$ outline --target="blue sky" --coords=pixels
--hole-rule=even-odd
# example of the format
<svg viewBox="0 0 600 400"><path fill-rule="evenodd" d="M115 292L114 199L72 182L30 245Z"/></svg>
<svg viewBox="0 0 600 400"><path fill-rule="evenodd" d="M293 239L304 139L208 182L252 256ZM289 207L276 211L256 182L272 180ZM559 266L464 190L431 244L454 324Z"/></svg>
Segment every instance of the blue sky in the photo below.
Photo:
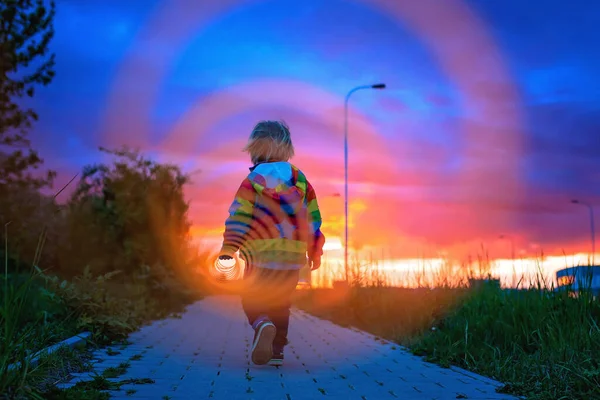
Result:
<svg viewBox="0 0 600 400"><path fill-rule="evenodd" d="M55 39L52 45L57 57L57 77L49 87L39 91L34 105L41 116L32 137L50 167L57 168L66 182L70 172L98 159L98 145L137 144L151 153L203 171L191 193L193 209L198 215L217 204L219 219L243 173L244 156L237 151L257 119L282 117L289 121L299 152L298 161L324 193L338 192L342 169L341 137L343 96L354 86L384 81L389 87L384 91L361 91L352 96L351 141L352 156L351 181L370 185L372 194L356 191L353 196L380 210L365 211L357 224L357 231L370 232L380 224L390 225L389 213L395 213L387 233L420 238L441 245L495 238L499 233L512 234L524 247L531 243L583 248L588 237L585 210L568 203L572 197L595 203L600 199L600 83L593 71L600 71L599 31L600 2L592 0L557 1L483 0L457 1L433 0L406 7L404 20L372 1L311 0L241 1L209 16L222 2L135 0L58 0ZM164 143L175 136L176 127L200 109L224 114L205 125L183 124L179 134L186 137L185 146L175 139L176 151L165 151ZM202 200L215 184L223 190L218 199ZM196 218L198 223L212 226L219 221ZM394 194L377 198L389 186ZM394 1L379 1L393 8Z"/></svg>

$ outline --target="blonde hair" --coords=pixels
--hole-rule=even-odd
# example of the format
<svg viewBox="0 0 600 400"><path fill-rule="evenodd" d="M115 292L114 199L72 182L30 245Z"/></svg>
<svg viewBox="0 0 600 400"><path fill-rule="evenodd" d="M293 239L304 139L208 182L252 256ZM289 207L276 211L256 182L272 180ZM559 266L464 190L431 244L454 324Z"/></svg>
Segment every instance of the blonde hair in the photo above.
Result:
<svg viewBox="0 0 600 400"><path fill-rule="evenodd" d="M256 124L251 133L248 142L242 150L249 153L252 163L256 165L261 162L289 161L294 155L294 149L289 128L285 122L281 121L270 121L261 121Z"/></svg>

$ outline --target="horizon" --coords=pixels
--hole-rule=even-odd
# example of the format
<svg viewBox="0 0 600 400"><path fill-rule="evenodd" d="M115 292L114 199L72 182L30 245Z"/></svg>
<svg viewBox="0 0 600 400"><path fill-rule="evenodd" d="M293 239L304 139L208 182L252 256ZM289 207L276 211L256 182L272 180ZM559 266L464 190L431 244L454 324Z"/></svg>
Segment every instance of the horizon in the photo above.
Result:
<svg viewBox="0 0 600 400"><path fill-rule="evenodd" d="M590 260L597 260L600 254L582 253L555 255L545 254L541 248L538 253L515 255L515 259L509 258L489 257L485 247L462 258L454 258L446 253L428 254L423 252L421 257L409 258L391 258L385 255L390 253L390 249L380 248L369 248L359 251L349 250L349 275L358 274L371 283L377 283L381 278L386 285L405 287L415 287L443 285L455 286L466 283L469 278L488 278L499 279L503 288L524 288L535 287L541 282L549 288L557 285L556 272L566 268L599 264ZM344 280L344 258L340 238L333 243L326 243L324 247L323 265L317 270L310 273L314 287L331 287L335 280ZM202 249L216 258L221 242L220 237L198 237L194 240L202 245ZM241 269L245 265L242 260ZM212 257L207 262L212 263Z"/></svg>

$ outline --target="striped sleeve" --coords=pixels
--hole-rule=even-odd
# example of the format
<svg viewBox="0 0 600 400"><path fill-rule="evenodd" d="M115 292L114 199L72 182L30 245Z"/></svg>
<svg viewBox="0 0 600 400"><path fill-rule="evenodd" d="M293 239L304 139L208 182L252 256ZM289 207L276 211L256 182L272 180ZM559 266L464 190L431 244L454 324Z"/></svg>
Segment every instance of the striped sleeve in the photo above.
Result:
<svg viewBox="0 0 600 400"><path fill-rule="evenodd" d="M229 216L225 223L225 228L223 244L221 253L228 254L233 254L242 246L250 230L253 218L253 213L256 196L256 191L247 177L242 183L235 196L235 198L229 209Z"/></svg>
<svg viewBox="0 0 600 400"><path fill-rule="evenodd" d="M323 248L325 241L325 237L321 231L322 219L315 191L311 184L306 180L306 202L308 217L309 229L308 258L320 257L323 253Z"/></svg>

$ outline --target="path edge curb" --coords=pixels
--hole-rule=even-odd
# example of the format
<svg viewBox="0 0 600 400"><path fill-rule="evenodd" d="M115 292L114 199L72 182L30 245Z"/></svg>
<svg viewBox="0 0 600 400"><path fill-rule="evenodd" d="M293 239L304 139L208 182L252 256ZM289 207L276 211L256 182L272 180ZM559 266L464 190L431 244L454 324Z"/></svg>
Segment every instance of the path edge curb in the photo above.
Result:
<svg viewBox="0 0 600 400"><path fill-rule="evenodd" d="M35 367L39 361L42 356L49 355L64 347L73 348L80 345L85 342L87 342L92 333L87 331L73 336L53 345L47 347L27 357L28 367ZM7 370L11 371L20 366L20 362L17 362L8 366Z"/></svg>

